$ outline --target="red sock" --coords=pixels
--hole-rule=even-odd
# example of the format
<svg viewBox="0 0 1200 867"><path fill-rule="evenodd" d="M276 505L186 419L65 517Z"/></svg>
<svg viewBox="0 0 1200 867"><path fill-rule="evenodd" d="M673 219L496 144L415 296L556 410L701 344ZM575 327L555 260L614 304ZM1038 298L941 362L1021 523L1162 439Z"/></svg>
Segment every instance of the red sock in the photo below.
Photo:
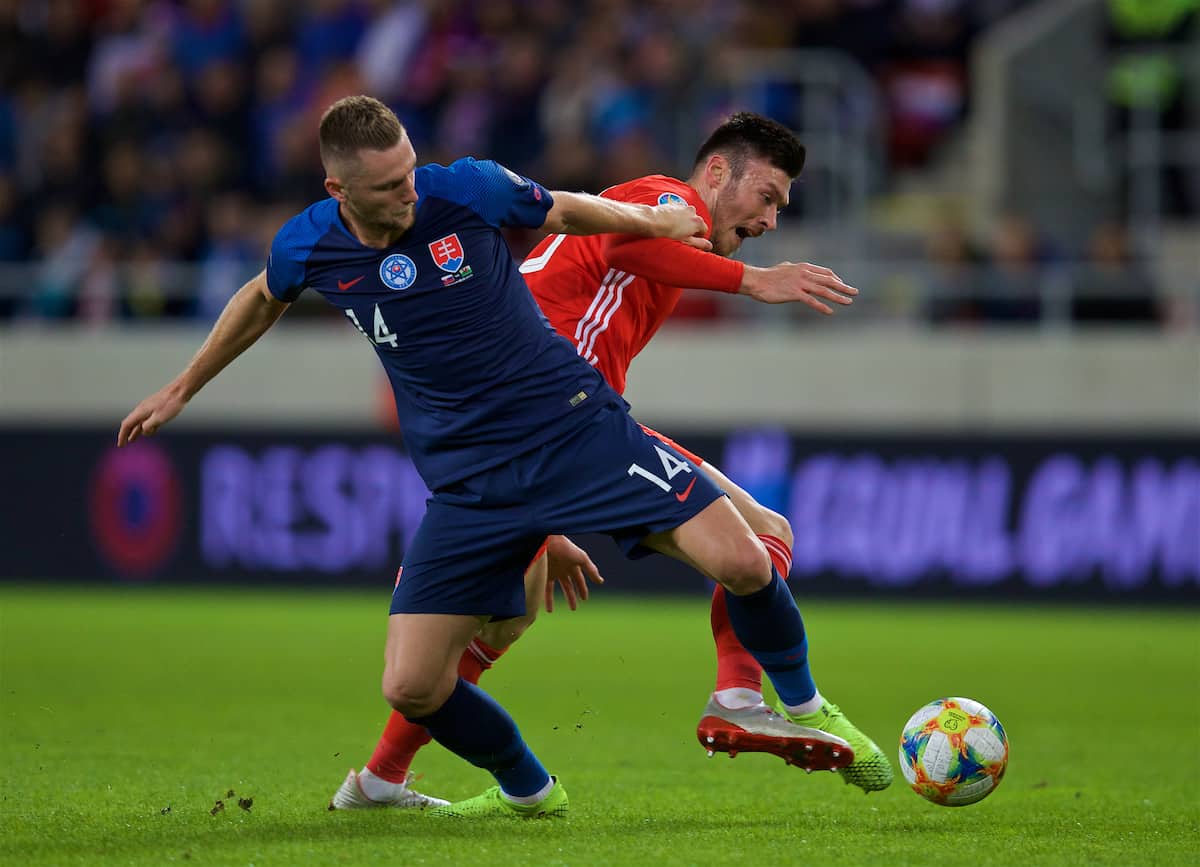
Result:
<svg viewBox="0 0 1200 867"><path fill-rule="evenodd" d="M758 538L764 544L773 565L779 573L781 578L786 581L790 573L792 562L792 552L789 546L779 538L765 534L759 534Z"/></svg>
<svg viewBox="0 0 1200 867"><path fill-rule="evenodd" d="M713 635L716 646L717 664L716 691L738 687L761 692L762 684L762 671L756 660L745 650L737 639L729 619L726 606L724 589L718 585L714 592L710 616ZM791 569L791 551L788 545L777 537L762 534L757 537L762 541L775 568L785 580Z"/></svg>
<svg viewBox="0 0 1200 867"><path fill-rule="evenodd" d="M717 659L716 691L734 688L742 688L762 692L762 670L756 661L742 646L734 633L727 611L724 588L718 585L713 594L710 617Z"/></svg>
<svg viewBox="0 0 1200 867"><path fill-rule="evenodd" d="M459 676L470 683L477 684L483 673L491 668L508 649L495 649L486 644L478 638L474 638L460 659L458 670Z"/></svg>
<svg viewBox="0 0 1200 867"><path fill-rule="evenodd" d="M392 711L381 737L366 767L379 778L395 783L404 783L415 754L432 739L426 728L409 722L400 712ZM492 648L476 638L471 643L461 657L458 669L459 676L471 683L478 683L481 675L495 663L505 651Z"/></svg>

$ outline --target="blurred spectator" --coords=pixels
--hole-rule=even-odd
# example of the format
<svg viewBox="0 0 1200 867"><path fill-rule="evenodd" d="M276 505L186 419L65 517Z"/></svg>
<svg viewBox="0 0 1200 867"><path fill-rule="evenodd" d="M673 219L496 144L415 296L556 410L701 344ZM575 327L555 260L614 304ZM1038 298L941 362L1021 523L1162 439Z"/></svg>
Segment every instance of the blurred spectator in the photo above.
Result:
<svg viewBox="0 0 1200 867"><path fill-rule="evenodd" d="M359 70L367 90L386 102L393 102L400 98L404 80L400 72L409 68L413 56L428 27L433 0L410 0L406 2L389 3L384 0L376 0L374 15L368 24L359 45L357 59Z"/></svg>
<svg viewBox="0 0 1200 867"><path fill-rule="evenodd" d="M22 314L52 319L69 317L76 313L79 289L102 243L101 235L80 219L72 204L60 203L47 206L39 212L36 220L34 252L39 262Z"/></svg>
<svg viewBox="0 0 1200 867"><path fill-rule="evenodd" d="M16 186L11 176L0 171L0 267L8 266L26 258L29 244L27 229L22 218L22 211ZM17 286L7 287L0 283L0 322L13 316L18 306L18 300L13 293Z"/></svg>
<svg viewBox="0 0 1200 867"><path fill-rule="evenodd" d="M245 49L244 60L252 65L268 50L280 47L295 47L294 29L296 18L292 0L242 0L241 7L243 34ZM377 4L386 5L390 0L377 0Z"/></svg>
<svg viewBox="0 0 1200 867"><path fill-rule="evenodd" d="M491 86L491 70L484 57L471 53L458 58L447 66L448 97L442 102L434 134L436 145L431 148L433 161L442 162L452 161L456 154L488 153L489 136L493 122L494 101ZM514 139L520 136L520 131L513 130ZM520 165L510 165L515 169L521 169Z"/></svg>
<svg viewBox="0 0 1200 867"><path fill-rule="evenodd" d="M1124 226L1116 223L1104 223L1096 227L1089 241L1089 258L1074 288L1072 308L1072 319L1079 322L1103 322L1113 324L1155 322L1158 318L1155 291L1149 276L1132 255L1129 234Z"/></svg>
<svg viewBox="0 0 1200 867"><path fill-rule="evenodd" d="M601 164L602 176L609 178L633 178L661 172L665 162L665 157L656 147L652 136L645 130L635 127L612 139L605 149Z"/></svg>
<svg viewBox="0 0 1200 867"><path fill-rule="evenodd" d="M485 143L482 152L522 173L537 174L537 156L543 152L544 138L538 119L538 105L547 78L543 48L534 36L518 32L504 40L496 54L490 82L492 90L491 96L490 140Z"/></svg>
<svg viewBox="0 0 1200 867"><path fill-rule="evenodd" d="M134 318L154 318L178 311L171 308L168 293L170 281L165 272L167 267L159 257L156 249L147 241L139 241L128 251L121 274L123 281L121 285L124 311L127 316Z"/></svg>
<svg viewBox="0 0 1200 867"><path fill-rule="evenodd" d="M1022 217L1010 214L1002 218L993 230L989 255L990 266L977 287L978 309L982 320L1001 323L1037 321L1041 313L1042 268L1047 262L1048 257L1044 244L1029 221Z"/></svg>
<svg viewBox="0 0 1200 867"><path fill-rule="evenodd" d="M931 272L928 289L928 316L933 323L972 322L982 319L983 313L973 291L974 281L979 277L979 269L984 257L968 236L961 217L948 214L942 216L934 230L927 237L925 243L925 256L929 263Z"/></svg>
<svg viewBox="0 0 1200 867"><path fill-rule="evenodd" d="M89 214L89 222L109 239L118 255L126 249L131 248L136 240L152 233L161 220L161 214L155 212L142 184L143 176L141 153L133 142L121 142L110 148L104 156L100 170L102 181L99 201Z"/></svg>
<svg viewBox="0 0 1200 867"><path fill-rule="evenodd" d="M256 190L271 194L282 171L284 144L283 138L298 122L302 122L308 109L307 93L301 83L299 75L299 59L294 49L287 45L277 45L269 48L262 54L255 70L254 99L249 121L253 158L249 173L252 185Z"/></svg>
<svg viewBox="0 0 1200 867"><path fill-rule="evenodd" d="M945 134L961 117L965 107L967 88L967 57L971 34L968 4L962 0L901 0L899 12L894 21L894 37L890 61L881 68L881 78L890 117L889 144L892 161L899 166L923 165Z"/></svg>
<svg viewBox="0 0 1200 867"><path fill-rule="evenodd" d="M172 27L170 43L171 59L189 84L196 81L205 71L217 64L235 63L242 55L245 47L242 23L238 5L219 0L184 0Z"/></svg>
<svg viewBox="0 0 1200 867"><path fill-rule="evenodd" d="M297 50L304 61L303 73L313 79L319 78L332 66L352 59L367 28L369 11L365 3L358 0L310 0L308 14L303 16L296 37Z"/></svg>
<svg viewBox="0 0 1200 867"><path fill-rule="evenodd" d="M225 193L212 200L207 210L206 219L208 243L202 257L199 283L196 302L198 317L213 322L224 308L233 292L261 268L264 252L254 240L250 227L253 211L247 197L237 193Z"/></svg>
<svg viewBox="0 0 1200 867"><path fill-rule="evenodd" d="M46 0L37 15L27 15L28 31L21 36L19 53L21 77L42 81L54 88L70 87L83 81L88 65L92 44L91 28L93 24L86 5L74 0Z"/></svg>
<svg viewBox="0 0 1200 867"><path fill-rule="evenodd" d="M255 160L250 148L251 137L249 99L251 91L243 79L244 73L242 66L230 60L214 61L200 70L195 82L195 121L197 126L220 142L221 149L228 157L221 182L226 185L245 185L253 175Z"/></svg>
<svg viewBox="0 0 1200 867"><path fill-rule="evenodd" d="M100 235L91 256L79 279L75 315L77 320L98 325L105 324L115 317L119 308L118 287L118 255L124 252L108 237Z"/></svg>
<svg viewBox="0 0 1200 867"><path fill-rule="evenodd" d="M10 170L14 167L17 157L17 127L13 101L8 94L8 90L0 82L0 170Z"/></svg>
<svg viewBox="0 0 1200 867"><path fill-rule="evenodd" d="M98 33L89 62L87 76L88 99L92 111L101 117L116 107L122 89L139 89L142 83L150 81L167 60L168 24L160 15L145 11L140 0L113 0L107 6L107 12L97 25Z"/></svg>
<svg viewBox="0 0 1200 867"><path fill-rule="evenodd" d="M20 5L14 0L0 0L0 94L8 93L17 81L21 71L21 60L20 47L23 36L19 21Z"/></svg>
<svg viewBox="0 0 1200 867"><path fill-rule="evenodd" d="M27 253L28 243L27 231L22 218L18 191L11 175L0 172L0 262L14 262L24 259Z"/></svg>

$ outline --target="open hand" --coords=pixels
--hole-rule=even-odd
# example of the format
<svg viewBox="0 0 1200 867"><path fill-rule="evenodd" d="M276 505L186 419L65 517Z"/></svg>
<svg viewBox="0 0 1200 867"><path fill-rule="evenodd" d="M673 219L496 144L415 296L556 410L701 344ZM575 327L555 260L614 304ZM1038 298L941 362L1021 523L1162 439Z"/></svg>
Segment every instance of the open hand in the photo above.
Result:
<svg viewBox="0 0 1200 867"><path fill-rule="evenodd" d="M168 385L139 403L122 421L118 435L117 446L121 447L133 442L140 437L153 435L160 427L178 415L187 403L173 385Z"/></svg>
<svg viewBox="0 0 1200 867"><path fill-rule="evenodd" d="M605 583L598 569L587 553L563 536L551 536L548 541L547 552L547 579L545 589L545 611L550 614L554 609L555 584L561 584L569 608L573 611L577 609L579 599L585 600L589 598L588 581L598 584Z"/></svg>
<svg viewBox="0 0 1200 867"><path fill-rule="evenodd" d="M830 269L808 263L794 263L784 262L768 268L746 267L741 292L761 302L774 304L800 301L826 315L832 315L834 309L819 299L825 299L841 306L849 306L859 290L845 283Z"/></svg>

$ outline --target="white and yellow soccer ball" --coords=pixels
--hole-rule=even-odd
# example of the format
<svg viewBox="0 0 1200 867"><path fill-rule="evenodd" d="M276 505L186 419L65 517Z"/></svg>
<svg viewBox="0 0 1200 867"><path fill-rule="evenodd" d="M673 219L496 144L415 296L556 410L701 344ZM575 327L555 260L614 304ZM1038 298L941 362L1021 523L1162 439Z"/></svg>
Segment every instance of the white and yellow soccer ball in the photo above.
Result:
<svg viewBox="0 0 1200 867"><path fill-rule="evenodd" d="M921 796L934 803L947 806L962 806L978 802L993 791L1004 777L1009 757L1009 745L1003 726L989 709L979 702L967 698L954 697L935 700L916 711L905 725L900 738L899 760L902 773L912 789Z"/></svg>

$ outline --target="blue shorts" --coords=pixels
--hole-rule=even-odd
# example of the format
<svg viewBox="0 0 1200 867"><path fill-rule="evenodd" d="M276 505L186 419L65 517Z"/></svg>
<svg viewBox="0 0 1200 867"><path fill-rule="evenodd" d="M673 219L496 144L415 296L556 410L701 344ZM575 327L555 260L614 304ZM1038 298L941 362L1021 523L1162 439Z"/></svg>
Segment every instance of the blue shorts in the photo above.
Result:
<svg viewBox="0 0 1200 867"><path fill-rule="evenodd" d="M725 494L674 448L642 430L619 404L597 412L588 425L502 465L436 492L427 503L427 511L404 558L403 568L392 599L391 613L436 613L510 617L525 614L524 571L548 534L607 533L632 557L651 553L638 545L645 536L678 527Z"/></svg>

